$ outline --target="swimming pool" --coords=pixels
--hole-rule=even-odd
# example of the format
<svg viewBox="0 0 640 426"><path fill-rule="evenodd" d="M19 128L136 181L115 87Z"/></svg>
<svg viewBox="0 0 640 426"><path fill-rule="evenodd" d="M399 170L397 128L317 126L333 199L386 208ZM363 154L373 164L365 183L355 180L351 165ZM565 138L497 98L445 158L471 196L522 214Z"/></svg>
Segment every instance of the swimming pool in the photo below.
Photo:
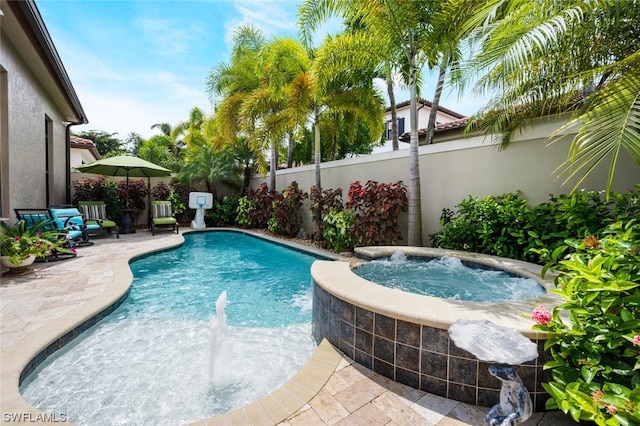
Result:
<svg viewBox="0 0 640 426"><path fill-rule="evenodd" d="M316 346L311 337L311 301L309 265L318 258L245 235L231 232L201 232L185 234L186 243L183 247L139 259L131 263L135 278L126 300L116 311L51 357L23 382L21 390L25 399L42 411L65 412L69 420L81 424L178 424L219 414L253 401L277 387L294 374L307 359ZM228 293L226 312L229 331L220 357L224 368L219 368L213 384L209 382L209 319L215 312L215 302L222 290ZM264 373L277 373L277 377L267 377Z"/></svg>

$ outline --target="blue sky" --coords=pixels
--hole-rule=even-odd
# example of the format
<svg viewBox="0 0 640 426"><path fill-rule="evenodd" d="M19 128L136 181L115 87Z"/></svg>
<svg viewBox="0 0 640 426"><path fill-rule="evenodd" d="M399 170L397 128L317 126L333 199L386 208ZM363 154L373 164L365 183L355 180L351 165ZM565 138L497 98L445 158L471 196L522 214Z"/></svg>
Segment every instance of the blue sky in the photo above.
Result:
<svg viewBox="0 0 640 426"><path fill-rule="evenodd" d="M233 32L240 25L250 23L262 30L266 37L278 35L297 35L297 0L39 0L35 1L90 122L88 125L71 127L74 133L89 129L117 133L121 139L133 131L147 138L159 131L149 128L156 123L169 122L172 126L188 118L189 112L196 105L210 115L213 108L206 94L206 80L210 70L220 63L228 60ZM478 107L478 102L458 101L457 94L447 91L441 105L464 114L472 114ZM334 31L338 26L334 23L318 34L319 41L329 31ZM433 91L428 83L423 90L424 97L430 99ZM407 91L396 94L397 103L408 99Z"/></svg>

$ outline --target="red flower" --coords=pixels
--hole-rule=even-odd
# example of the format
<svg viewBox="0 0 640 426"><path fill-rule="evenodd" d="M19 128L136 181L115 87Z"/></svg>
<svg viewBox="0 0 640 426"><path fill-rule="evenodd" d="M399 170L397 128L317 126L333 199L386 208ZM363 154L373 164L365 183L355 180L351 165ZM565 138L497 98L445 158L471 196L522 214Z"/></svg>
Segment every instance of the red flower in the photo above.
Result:
<svg viewBox="0 0 640 426"><path fill-rule="evenodd" d="M633 345L636 346L640 346L640 335L635 335L633 339Z"/></svg>
<svg viewBox="0 0 640 426"><path fill-rule="evenodd" d="M15 239L15 241L17 241L21 240L21 236L17 236L13 239Z"/></svg>

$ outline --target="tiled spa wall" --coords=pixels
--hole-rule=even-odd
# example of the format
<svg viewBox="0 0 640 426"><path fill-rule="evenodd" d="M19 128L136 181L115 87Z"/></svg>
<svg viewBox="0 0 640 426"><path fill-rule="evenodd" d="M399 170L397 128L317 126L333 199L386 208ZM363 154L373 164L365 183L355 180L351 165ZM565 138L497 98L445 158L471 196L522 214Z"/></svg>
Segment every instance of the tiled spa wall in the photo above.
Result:
<svg viewBox="0 0 640 426"><path fill-rule="evenodd" d="M449 340L448 330L440 329L396 319L370 311L341 300L314 283L313 306L313 333L317 343L325 338L350 358L375 372L393 380L423 391L465 403L489 407L499 402L501 382L489 374L488 367L492 364L480 361L470 353L458 348ZM544 411L545 402L548 396L540 384L550 378L543 374L544 355L543 350L544 340L536 341L541 356L533 361L516 367L517 373L522 379L531 396L535 411Z"/></svg>

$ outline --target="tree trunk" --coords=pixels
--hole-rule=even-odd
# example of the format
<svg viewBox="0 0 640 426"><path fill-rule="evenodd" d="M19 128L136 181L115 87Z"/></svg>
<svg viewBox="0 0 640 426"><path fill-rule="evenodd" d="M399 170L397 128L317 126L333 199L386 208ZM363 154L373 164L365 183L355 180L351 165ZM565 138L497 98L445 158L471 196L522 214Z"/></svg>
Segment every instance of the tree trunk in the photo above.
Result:
<svg viewBox="0 0 640 426"><path fill-rule="evenodd" d="M276 188L276 181L277 159L277 155L276 142L272 140L271 148L270 171L270 182L269 189L275 192Z"/></svg>
<svg viewBox="0 0 640 426"><path fill-rule="evenodd" d="M408 246L422 246L421 200L421 196L418 145L419 147L418 130L417 107L417 71L415 63L415 55L411 54L409 60L410 60L409 71L410 107L410 119L411 127L409 165L409 169L410 173L408 191Z"/></svg>
<svg viewBox="0 0 640 426"><path fill-rule="evenodd" d="M440 67L437 83L432 102L432 105L429 117L427 129L427 135L426 144L432 144L434 136L437 112L446 74L446 68L443 64Z"/></svg>
<svg viewBox="0 0 640 426"><path fill-rule="evenodd" d="M387 82L387 90L389 98L392 126L392 146L394 151L399 150L399 138L397 122L397 113L395 97L393 86L393 82L391 76L390 67L387 72L386 80Z"/></svg>
<svg viewBox="0 0 640 426"><path fill-rule="evenodd" d="M287 168L292 168L293 164L293 159L294 143L293 134L289 132L288 137L288 142L287 163Z"/></svg>
<svg viewBox="0 0 640 426"><path fill-rule="evenodd" d="M321 179L321 170L320 168L321 158L320 126L318 113L317 110L315 114L314 131L314 152L315 174L315 186L321 195L322 194ZM322 223L322 212L323 206L319 205L315 213L316 223ZM316 235L315 238L318 241L322 239L322 235Z"/></svg>

